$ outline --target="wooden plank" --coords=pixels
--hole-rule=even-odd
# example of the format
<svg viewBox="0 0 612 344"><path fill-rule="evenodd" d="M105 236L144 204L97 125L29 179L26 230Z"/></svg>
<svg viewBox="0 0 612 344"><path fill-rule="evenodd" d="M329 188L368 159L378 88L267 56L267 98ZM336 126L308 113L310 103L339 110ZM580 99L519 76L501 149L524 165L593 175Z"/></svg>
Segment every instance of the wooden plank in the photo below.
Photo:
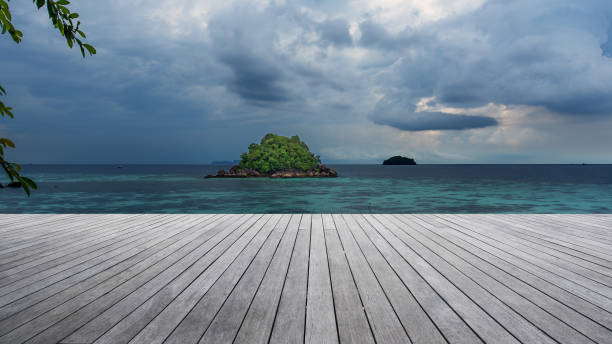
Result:
<svg viewBox="0 0 612 344"><path fill-rule="evenodd" d="M16 281L7 285L0 287L0 305L4 305L17 299L85 270L106 260L107 257L101 254L95 255L94 253L94 257L87 257L82 260L71 261L43 271ZM125 241L121 242L115 247L110 248L118 250L117 254L127 249L147 242L152 235L164 235L165 228L162 223L158 223L150 224L146 223L139 227L140 233L128 236Z"/></svg>
<svg viewBox="0 0 612 344"><path fill-rule="evenodd" d="M171 342L175 340L179 342L196 342L204 331L202 324L204 319L210 321L216 312L215 306L220 307L227 296L235 282L242 274L271 233L279 217L275 215L271 216L264 216L243 236L238 240L208 269L191 284L129 342L134 343L152 343ZM214 283L214 290L210 290Z"/></svg>
<svg viewBox="0 0 612 344"><path fill-rule="evenodd" d="M326 230L325 235L332 287L339 337L341 343L375 343L362 302L341 244L337 231L333 230Z"/></svg>
<svg viewBox="0 0 612 344"><path fill-rule="evenodd" d="M603 266L612 267L612 254L600 253L592 250L592 247L585 244L577 245L574 240L559 240L559 235L538 230L540 226L532 224L528 222L524 222L517 218L511 218L487 215L489 216L475 216L468 219L474 221L486 223L492 223L497 224L499 229L505 229L507 233L514 235L562 252L576 256L577 255L582 258L591 261L596 258L595 263L599 264Z"/></svg>
<svg viewBox="0 0 612 344"><path fill-rule="evenodd" d="M85 219L81 221L70 222L67 226L63 224L57 225L58 234L51 234L32 239L24 238L21 242L12 244L10 248L4 249L0 257L3 266L11 262L31 256L36 256L43 253L54 250L65 245L81 240L84 237L90 237L96 235L103 235L107 233L106 224L115 224L119 225L122 223L128 222L127 219L122 220L121 216L115 214L113 217L99 222L92 222ZM65 231L60 230L65 229Z"/></svg>
<svg viewBox="0 0 612 344"><path fill-rule="evenodd" d="M11 258L3 260L3 264L0 267L0 276L8 276L14 273L36 265L38 263L48 261L76 251L80 248L91 246L93 244L98 245L102 245L101 238L109 238L122 232L122 230L130 227L130 222L137 225L145 221L142 219L127 219L121 222L121 217L109 222L101 221L92 223L90 227L107 227L111 230L116 229L115 233L96 234L92 229L91 236L82 236L75 238L68 242L50 244L39 249L31 247L22 250L18 253L13 254ZM90 228L88 224L87 228Z"/></svg>
<svg viewBox="0 0 612 344"><path fill-rule="evenodd" d="M55 224L64 224L71 221L79 220L82 217L72 214L67 214L69 215L56 216L49 218L41 218L27 217L23 216L17 225L11 224L0 226L1 233L4 239L2 243L2 248L10 247L17 243L22 243L24 239L31 238L36 238L45 235L47 235L51 228L58 228L56 227L50 227Z"/></svg>
<svg viewBox="0 0 612 344"><path fill-rule="evenodd" d="M71 333L82 325L89 321L151 279L172 266L178 261L185 261L185 254L191 254L195 260L199 256L193 253L200 246L201 242L196 242L191 246L186 246L166 256L160 261L153 265L139 264L112 278L85 293L81 294L67 302L40 316L18 328L7 335L0 338L0 342L12 342L17 338L30 338L29 342L57 342Z"/></svg>
<svg viewBox="0 0 612 344"><path fill-rule="evenodd" d="M369 263L373 271L411 340L418 343L445 343L446 341L438 329L425 312L421 306L395 273L383 256L376 248L365 232L365 230L374 231L370 224L360 215L347 216L353 220L350 226L353 235Z"/></svg>
<svg viewBox="0 0 612 344"><path fill-rule="evenodd" d="M505 231L511 234L526 239L534 244L559 251L564 253L598 265L612 269L612 254L608 260L605 255L594 254L593 251L583 247L574 245L570 243L559 242L546 236L528 233L524 232L521 228L522 224L515 222L504 222L496 217L487 216L483 218L483 221L496 223L504 227L508 225L511 226ZM500 230L504 230L504 228L500 228Z"/></svg>
<svg viewBox="0 0 612 344"><path fill-rule="evenodd" d="M121 273L138 264L144 264L148 261L153 261L157 257L163 257L164 252L170 253L208 233L197 232L197 227L193 226L184 231L178 232L169 238L161 237L149 240L146 244L128 251L123 255L107 261L94 269L90 269L27 296L0 308L0 328L8 332L14 327L22 324L93 288L110 278ZM223 216L215 216L209 217L202 217L206 224L215 225ZM5 321L10 317L11 326Z"/></svg>
<svg viewBox="0 0 612 344"><path fill-rule="evenodd" d="M582 286L590 291L610 300L612 296L612 288L601 282L584 276L571 270L549 262L536 252L526 252L513 243L500 240L493 235L480 233L480 229L476 229L474 225L459 219L455 218L449 222L458 224L460 226L454 228L472 233L480 240L488 243L504 250L509 253L526 262L529 262L556 275Z"/></svg>
<svg viewBox="0 0 612 344"><path fill-rule="evenodd" d="M281 244L284 244L281 249L285 251L280 253L288 257L293 244L297 230L288 233L286 229L291 215L283 215L266 243L262 248L238 282L229 296L217 313L199 341L201 343L227 343L234 342L237 333L240 328L246 314L248 312L255 295L262 288L261 284L264 276L268 270L272 261L273 257L277 252Z"/></svg>
<svg viewBox="0 0 612 344"><path fill-rule="evenodd" d="M344 342L511 343L515 342L612 343L612 216L571 214L383 215L182 215L112 214L80 215L10 214L0 218L0 343L111 343L212 342L265 343Z"/></svg>
<svg viewBox="0 0 612 344"><path fill-rule="evenodd" d="M352 224L346 222L352 218L338 215L333 215L335 223L358 289L366 311L373 334L377 342L386 343L411 343L407 334L385 294L363 253L354 238L349 227Z"/></svg>
<svg viewBox="0 0 612 344"><path fill-rule="evenodd" d="M383 225L383 227L378 228L379 232L397 251L428 283L454 310L471 328L484 342L499 343L518 343L518 341L508 330L498 323L496 319L482 308L459 288L448 280L446 275L432 266L428 260L415 252L412 247L401 239L405 240L409 238L401 229L402 224L397 222L399 221L393 217L381 216L376 219L379 219Z"/></svg>
<svg viewBox="0 0 612 344"><path fill-rule="evenodd" d="M35 226L29 227L25 230L15 233L5 233L6 243L10 244L12 249L21 244L38 244L46 242L52 242L58 238L64 238L71 239L70 234L74 234L83 233L83 226L94 226L100 223L115 221L119 219L126 219L126 215L112 214L105 214L91 217L87 217L83 215L73 215L68 218L64 218L60 221L48 222L42 223ZM132 218L138 216L142 218L145 215L131 215Z"/></svg>
<svg viewBox="0 0 612 344"><path fill-rule="evenodd" d="M589 342L590 340L581 333L569 326L541 308L536 304L523 296L462 259L436 242L421 234L417 227L420 226L426 227L430 226L427 222L415 220L410 222L419 226L409 226L412 230L410 232L411 237L447 263L447 264L460 271L472 281L487 291L492 295L532 324L539 329L560 343L574 343Z"/></svg>
<svg viewBox="0 0 612 344"><path fill-rule="evenodd" d="M468 220L461 216L451 216L454 220L461 221L474 230L490 237L493 237L526 253L535 256L561 268L566 269L587 278L608 286L612 285L612 269L583 259L575 255L572 255L559 250L541 245L536 241L538 239L523 238L515 232L509 231L503 226L493 222L473 220L473 219Z"/></svg>
<svg viewBox="0 0 612 344"><path fill-rule="evenodd" d="M470 343L481 343L482 341L454 310L426 281L398 252L379 232L383 230L384 227L378 219L378 215L372 215L366 214L364 216L371 226L367 227L365 231L369 238L373 242L389 263L395 272L424 309L448 342L469 344Z"/></svg>
<svg viewBox="0 0 612 344"><path fill-rule="evenodd" d="M235 339L233 343L268 343L270 338L281 295L296 242L301 216L300 214L292 215L287 227L285 237L281 243L259 288L247 313Z"/></svg>
<svg viewBox="0 0 612 344"><path fill-rule="evenodd" d="M311 226L312 216L311 214L303 214L302 218L301 219L299 228L300 230L305 229L310 230Z"/></svg>
<svg viewBox="0 0 612 344"><path fill-rule="evenodd" d="M331 214L322 214L323 225L323 229L326 230L335 230L336 228L332 217Z"/></svg>
<svg viewBox="0 0 612 344"><path fill-rule="evenodd" d="M301 219L294 249L293 250L289 267L282 290L282 293L269 342L273 344L296 343L303 343L304 339L306 316L306 306L308 275L308 260L310 249L310 227L305 225L303 221L306 216L310 225L310 215L303 214Z"/></svg>
<svg viewBox="0 0 612 344"><path fill-rule="evenodd" d="M503 270L503 264L497 259L472 247L465 247L457 240L453 240L444 235L435 227L424 224L422 228L415 226L411 227L418 233L422 241L431 241L430 247L434 247L433 242L451 252L458 258L451 255L444 255L454 261L464 260L501 283L510 288L557 318L596 342L603 343L609 343L612 339L612 332L601 325L554 298L555 297L567 300L568 296L556 292L551 296L513 275L523 276L514 269ZM571 330L569 335L563 334L558 342L563 342L572 338ZM553 323L557 319L547 319ZM499 292L498 297L505 296ZM542 284L535 282L538 287ZM528 277L527 281L534 281ZM535 315L541 312L536 310ZM545 322L542 326L548 326Z"/></svg>
<svg viewBox="0 0 612 344"><path fill-rule="evenodd" d="M111 307L65 338L61 341L66 343L99 342L126 343L133 337L167 306L184 290L189 286L223 254L254 224L262 217L260 216L244 215L246 216L231 216L221 223L215 225L212 231L202 231L206 238L204 242L196 242L189 253Z"/></svg>
<svg viewBox="0 0 612 344"><path fill-rule="evenodd" d="M435 228L435 230L443 232L450 237L456 238L468 242L478 248L509 263L517 271L522 270L539 278L546 282L580 298L589 303L600 308L604 311L609 313L612 306L610 300L597 293L594 293L584 287L553 273L534 264L521 259L504 250L497 247L492 243L487 243L468 231L464 232L463 228L451 222L444 222L446 223Z"/></svg>
<svg viewBox="0 0 612 344"><path fill-rule="evenodd" d="M562 231L561 232L578 237L598 240L602 240L610 244L612 243L612 239L609 235L609 227L601 225L588 218L577 221L571 217L554 214L545 214L546 217L540 216L523 216L519 217L515 216L510 216L514 220L529 222L535 227L554 230L556 232Z"/></svg>
<svg viewBox="0 0 612 344"><path fill-rule="evenodd" d="M520 227L525 230L538 235L546 235L550 238L576 244L576 245L588 248L595 251L609 254L612 245L606 243L602 243L597 240L579 237L573 234L568 234L567 231L561 229L553 223L547 223L534 227L531 221L527 221L530 225ZM523 218L520 222L525 223L525 222L527 218ZM513 218L512 223L518 223Z"/></svg>
<svg viewBox="0 0 612 344"><path fill-rule="evenodd" d="M104 221L81 225L79 229L83 231L83 234L71 236L69 240L65 238L57 238L47 239L38 245L33 245L29 247L20 249L18 252L14 252L12 258L3 259L2 270L1 275L9 275L14 268L18 269L24 264L29 264L35 261L41 262L50 255L61 256L65 253L73 252L75 247L82 248L95 243L100 243L101 238L111 239L115 236L128 232L131 227L138 226L145 222L150 222L150 216L145 219L141 218L126 219L124 222L119 218L109 221ZM152 218L161 221L168 217L166 216L156 216Z"/></svg>
<svg viewBox="0 0 612 344"><path fill-rule="evenodd" d="M58 250L54 253L43 255L39 258L35 258L6 270L0 274L4 283L0 283L0 289L17 281L22 280L36 274L38 278L31 278L28 280L37 280L45 274L50 275L87 261L93 258L104 255L121 245L121 243L144 234L149 233L148 226L152 226L164 223L164 220L159 218L151 218L147 221L139 221L130 226L123 228L121 224L117 229L122 231L120 235L112 235L108 237L98 237L92 242L87 242L76 247ZM166 220L165 223L173 223L175 220Z"/></svg>
<svg viewBox="0 0 612 344"><path fill-rule="evenodd" d="M309 270L307 300L306 316L305 343L334 343L338 342L338 335L335 316L330 276L326 250L322 218L319 214L312 215L311 234L311 241L309 261Z"/></svg>
<svg viewBox="0 0 612 344"><path fill-rule="evenodd" d="M39 230L40 225L56 223L70 219L78 218L81 215L73 214L39 214L39 217L34 214L22 214L20 215L14 215L13 219L2 224L0 229L5 236L10 237L14 237L20 234L26 233L29 231Z"/></svg>

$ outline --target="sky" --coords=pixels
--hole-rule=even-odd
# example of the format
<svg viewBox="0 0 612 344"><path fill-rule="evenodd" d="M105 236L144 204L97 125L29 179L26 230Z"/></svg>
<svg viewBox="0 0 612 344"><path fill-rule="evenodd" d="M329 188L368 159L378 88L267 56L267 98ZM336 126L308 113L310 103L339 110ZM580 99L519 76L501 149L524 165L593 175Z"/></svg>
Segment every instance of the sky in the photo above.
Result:
<svg viewBox="0 0 612 344"><path fill-rule="evenodd" d="M52 29L45 11L37 11L31 1L10 1L14 25L24 33L23 43L15 44L6 34L0 37L0 83L9 93L2 100L14 109L16 119L0 118L0 136L12 138L18 147L8 157L23 163L207 163L214 160L233 160L268 132L289 136L298 135L327 163L378 163L392 155L412 156L420 163L612 163L612 3L608 0L370 0L234 1L230 0L100 1L73 0L70 9L81 14L82 28L99 54L83 59L77 49L69 49L57 32Z"/></svg>

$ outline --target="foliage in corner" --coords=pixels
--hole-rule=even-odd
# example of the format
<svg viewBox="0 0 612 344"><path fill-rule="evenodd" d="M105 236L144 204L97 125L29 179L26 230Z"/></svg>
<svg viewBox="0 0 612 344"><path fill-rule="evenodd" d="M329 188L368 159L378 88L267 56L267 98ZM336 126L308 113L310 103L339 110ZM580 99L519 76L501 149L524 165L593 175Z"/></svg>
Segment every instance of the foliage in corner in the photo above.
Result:
<svg viewBox="0 0 612 344"><path fill-rule="evenodd" d="M33 0L33 2L39 10L46 6L49 17L54 27L59 31L60 35L66 39L67 45L71 48L76 44L84 58L87 52L90 56L96 54L96 50L92 45L82 42L86 37L85 33L80 29L80 21L73 22L79 17L79 13L71 12L67 6L71 3L66 0ZM4 155L5 149L10 148L15 148L15 144L10 140L6 138L0 138L0 164L11 181L18 181L28 196L30 195L30 190L37 188L36 184L30 179L20 175L21 168L18 164L6 161ZM15 43L20 43L24 34L15 28L12 22L12 17L8 3L11 0L0 0L0 30L1 34L9 34ZM7 117L13 118L12 108L7 106L0 100L0 117ZM0 86L0 96L6 96L6 90Z"/></svg>
<svg viewBox="0 0 612 344"><path fill-rule="evenodd" d="M239 168L244 169L252 169L264 174L273 173L280 170L291 169L296 169L304 171L315 169L321 164L320 158L311 153L305 143L300 140L298 136L293 136L290 138L273 134L266 134L260 144L252 143L249 147L249 152L241 154L241 160L239 164Z"/></svg>

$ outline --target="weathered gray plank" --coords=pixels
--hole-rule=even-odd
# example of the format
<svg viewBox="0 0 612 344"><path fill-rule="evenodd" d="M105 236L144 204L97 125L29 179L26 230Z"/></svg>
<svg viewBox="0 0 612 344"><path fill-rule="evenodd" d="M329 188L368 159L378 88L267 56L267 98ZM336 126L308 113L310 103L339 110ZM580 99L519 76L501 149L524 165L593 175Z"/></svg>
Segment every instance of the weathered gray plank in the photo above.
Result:
<svg viewBox="0 0 612 344"><path fill-rule="evenodd" d="M571 214L497 215L484 214L472 215L217 215L69 214L63 215L11 214L0 217L0 303L0 343L141 343L181 342L297 343L327 341L336 342L448 342L452 343L507 342L612 343L612 216Z"/></svg>
<svg viewBox="0 0 612 344"><path fill-rule="evenodd" d="M338 336L335 317L331 284L325 242L322 218L320 214L312 214L311 235L311 242L309 260L309 268L305 333L305 343L334 343L338 342Z"/></svg>
<svg viewBox="0 0 612 344"><path fill-rule="evenodd" d="M274 344L295 343L303 343L305 330L306 306L308 275L308 260L310 249L310 215L303 214L301 219L299 228L289 267L283 288L276 316L274 322L270 339L270 343ZM304 222L308 220L308 227Z"/></svg>
<svg viewBox="0 0 612 344"><path fill-rule="evenodd" d="M285 236L278 249L245 317L236 337L233 343L267 343L270 338L282 291L287 274L293 250L295 246L301 215L292 215L287 227Z"/></svg>
<svg viewBox="0 0 612 344"><path fill-rule="evenodd" d="M76 274L100 263L108 259L103 255L99 254L92 257L87 257L82 260L71 261L26 277L4 286L0 287L0 305L4 305L28 294ZM149 224L138 225L141 232L134 235L130 235L116 247L112 247L116 254L135 246L146 243L152 237L159 235L164 235L165 228L162 223Z"/></svg>
<svg viewBox="0 0 612 344"><path fill-rule="evenodd" d="M138 264L124 272L87 291L51 310L22 325L4 336L0 337L0 343L11 343L17 338L23 337L27 338L32 337L28 342L56 342L68 335L85 323L93 318L155 276L174 264L179 257L183 255L184 251L180 250L172 253L153 265ZM168 234L172 235L174 230L183 230L188 224L176 225ZM142 270L143 266L147 269Z"/></svg>
<svg viewBox="0 0 612 344"><path fill-rule="evenodd" d="M9 332L13 327L9 326L8 321L13 326L17 326L36 317L85 292L95 287L106 280L127 270L138 264L142 266L148 262L153 263L181 247L193 242L199 237L212 232L203 232L197 231L196 227L192 226L184 231L179 231L170 237L160 237L150 240L146 244L128 251L123 255L107 261L94 269L90 269L47 287L0 308L0 327ZM224 216L213 216L210 225L216 224ZM201 218L208 223L209 217ZM9 316L11 320L5 321Z"/></svg>
<svg viewBox="0 0 612 344"><path fill-rule="evenodd" d="M608 343L612 340L611 331L601 325L554 298L516 277L498 266L503 264L500 260L472 247L464 247L456 240L452 240L443 235L436 228L424 223L423 228L412 227L420 236L421 240L434 242L480 270L524 297L548 312L553 316L595 341L602 343ZM562 300L567 300L570 296L558 293L552 295ZM571 334L566 336L565 333L559 341L563 342L572 338ZM444 256L455 261L459 261L452 256L445 254ZM523 275L510 268L509 271L523 277ZM538 286L542 286L542 283L534 282ZM552 324L557 319L549 319ZM534 281L528 276L527 281ZM499 292L498 296L505 296ZM546 322L543 326L549 326ZM431 243L430 247L435 246Z"/></svg>
<svg viewBox="0 0 612 344"><path fill-rule="evenodd" d="M425 236L418 230L418 226L428 227L430 225L425 221L415 220L411 222L419 225L411 227L410 235L422 245L438 256L449 265L460 271L471 280L490 293L510 308L539 329L560 343L587 343L591 341L581 333L575 330L538 306L538 305L467 262L429 238Z"/></svg>
<svg viewBox="0 0 612 344"><path fill-rule="evenodd" d="M203 316L207 316L210 321L229 293L232 287L242 274L271 233L279 217L275 216L264 216L254 224L255 230L247 231L247 235L240 238L218 259L171 303L131 340L132 343L144 343L179 342L196 342L204 331L202 327Z"/></svg>
<svg viewBox="0 0 612 344"><path fill-rule="evenodd" d="M192 284L203 273L242 236L262 217L246 215L248 216L232 216L214 226L213 230L203 232L207 237L206 242L196 242L195 249L132 293L114 305L63 340L67 343L95 342L104 343L126 343L167 307L179 294Z"/></svg>
<svg viewBox="0 0 612 344"><path fill-rule="evenodd" d="M492 216L486 216L482 221L492 222L508 228L500 228L500 230L505 230L509 233L525 239L531 241L533 244L560 251L587 261L612 269L612 254L608 259L605 254L599 254L587 248L562 241L558 241L549 236L535 234L526 232L521 228L523 224L517 221L509 222L505 222L498 217Z"/></svg>
<svg viewBox="0 0 612 344"><path fill-rule="evenodd" d="M86 238L90 238L95 235L103 235L108 233L107 224L116 224L120 225L129 221L129 219L122 219L120 215L114 215L110 218L107 218L98 222L90 220L84 219L80 221L71 222L66 225L57 225L58 234L53 233L37 238L28 238L24 236L20 242L12 244L10 248L4 249L0 257L3 266L15 261L26 258L30 256L37 256L43 253L54 250ZM116 228L121 226L111 227Z"/></svg>
<svg viewBox="0 0 612 344"><path fill-rule="evenodd" d="M524 261L532 264L551 273L561 277L579 285L592 292L598 294L612 302L612 289L604 283L595 279L592 279L548 261L536 252L526 252L514 243L500 240L493 235L480 233L480 229L476 229L474 225L458 219L446 220L456 225L454 228L460 231L470 233L482 241L488 243L509 253Z"/></svg>
<svg viewBox="0 0 612 344"><path fill-rule="evenodd" d="M365 310L368 317L373 334L377 342L388 343L410 343L410 339L397 316L393 308L376 278L360 248L354 238L349 227L351 222L347 223L347 219L352 222L351 216L334 215L334 219L338 233L347 256L348 262L354 276L355 281L364 304Z"/></svg>
<svg viewBox="0 0 612 344"><path fill-rule="evenodd" d="M332 284L332 288L340 342L345 343L375 343L362 302L341 244L337 231L333 230L325 230L325 237Z"/></svg>
<svg viewBox="0 0 612 344"><path fill-rule="evenodd" d="M399 239L406 239L407 236L401 229L402 224L396 219L390 216L382 216L377 218L383 223L384 227L379 228L379 232L398 252L427 282L462 318L482 340L486 342L505 343L518 343L518 340L496 321L493 316L486 312L476 303L461 290L447 279L443 272L436 269L430 264L428 260L414 252L411 246Z"/></svg>
<svg viewBox="0 0 612 344"><path fill-rule="evenodd" d="M336 228L332 217L331 214L322 214L323 225L323 229L326 230L335 230Z"/></svg>
<svg viewBox="0 0 612 344"><path fill-rule="evenodd" d="M365 256L394 309L410 338L413 342L424 343L444 343L446 341L435 325L427 315L421 306L395 273L384 258L365 234L365 230L372 231L371 225L360 215L354 215L350 218L357 221L350 224L351 231Z"/></svg>
<svg viewBox="0 0 612 344"><path fill-rule="evenodd" d="M235 286L233 290L215 316L213 320L200 339L199 343L228 343L233 342L256 293L260 289L263 278L269 268L273 258L282 243L285 243L284 247L291 248L294 240L293 234L298 231L287 233L286 229L291 215L283 215L267 242L262 248L238 282ZM288 256L289 251L285 252Z"/></svg>
<svg viewBox="0 0 612 344"><path fill-rule="evenodd" d="M553 248L549 248L533 241L536 239L528 239L520 237L516 232L508 231L505 227L492 222L488 222L475 220L467 220L462 216L445 216L453 220L460 221L468 226L472 229L490 237L493 237L526 253L537 257L561 268L566 269L587 278L591 279L608 286L612 285L612 269L604 266L587 261L578 257Z"/></svg>
<svg viewBox="0 0 612 344"><path fill-rule="evenodd" d="M92 342L105 333L120 321L126 321L126 318L144 303L149 302L160 289L167 288L169 284L181 279L185 276L198 271L202 262L214 255L211 249L223 241L233 242L232 238L226 239L233 234L241 224L248 220L249 216L229 216L201 227L197 227L195 233L186 238L187 242L181 239L181 244L190 251L176 262L137 288L132 288L133 284L124 286L120 293L133 290L117 302L112 300L117 300L117 295L107 294L108 302L102 302L103 297L95 301L99 303L105 303L108 307L61 342L73 343ZM159 307L165 305L160 302ZM145 320L145 315L140 320Z"/></svg>
<svg viewBox="0 0 612 344"><path fill-rule="evenodd" d="M121 234L95 238L93 242L89 241L75 247L69 247L65 249L58 249L55 253L43 254L39 258L29 259L28 261L3 271L0 275L4 283L1 284L0 289L16 281L24 279L33 275L37 275L41 277L45 274L52 274L87 261L93 258L105 255L117 248L126 240L150 233L151 226L164 223L163 219L155 218L148 219L150 220L139 221L125 227L122 226L116 229L122 230ZM165 223L175 223L175 219L167 219Z"/></svg>
<svg viewBox="0 0 612 344"><path fill-rule="evenodd" d="M383 255L407 287L443 334L446 340L452 343L481 343L481 340L453 309L426 281L398 252L379 232L384 230L382 222L378 220L378 215L363 215L372 227L366 227L365 231L369 238Z"/></svg>
<svg viewBox="0 0 612 344"><path fill-rule="evenodd" d="M577 296L609 313L612 308L612 304L609 299L599 294L593 292L582 286L555 274L533 263L521 259L513 255L509 252L499 248L494 243L488 243L469 231L464 231L463 228L451 222L448 222L443 225L437 226L436 230L444 232L447 235L468 242L478 248L509 263L516 271L522 270L568 292Z"/></svg>

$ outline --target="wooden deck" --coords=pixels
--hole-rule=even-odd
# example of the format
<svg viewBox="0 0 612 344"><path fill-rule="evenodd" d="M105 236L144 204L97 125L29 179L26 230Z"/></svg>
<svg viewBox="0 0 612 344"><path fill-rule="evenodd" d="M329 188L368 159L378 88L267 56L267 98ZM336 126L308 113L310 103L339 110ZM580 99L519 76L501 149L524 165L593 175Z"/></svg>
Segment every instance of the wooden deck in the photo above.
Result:
<svg viewBox="0 0 612 344"><path fill-rule="evenodd" d="M612 343L612 215L301 215L215 214L205 215L0 215L0 343L322 343Z"/></svg>

